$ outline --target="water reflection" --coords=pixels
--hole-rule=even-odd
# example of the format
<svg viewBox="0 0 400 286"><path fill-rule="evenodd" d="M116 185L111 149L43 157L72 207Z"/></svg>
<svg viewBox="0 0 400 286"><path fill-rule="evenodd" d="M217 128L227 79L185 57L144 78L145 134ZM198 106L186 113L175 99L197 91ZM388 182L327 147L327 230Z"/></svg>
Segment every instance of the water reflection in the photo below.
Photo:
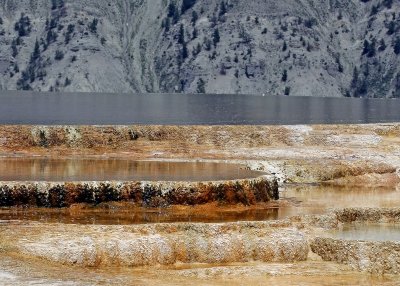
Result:
<svg viewBox="0 0 400 286"><path fill-rule="evenodd" d="M377 224L367 223L351 223L343 225L343 229L332 232L333 237L348 240L376 241L400 241L400 224L390 223L381 223Z"/></svg>
<svg viewBox="0 0 400 286"><path fill-rule="evenodd" d="M353 187L331 186L307 185L287 185L283 190L281 197L286 200L292 200L300 209L304 209L310 211L310 209L320 212L320 211L324 212L328 209L336 208L359 207L398 207L400 204L400 192L394 187Z"/></svg>
<svg viewBox="0 0 400 286"><path fill-rule="evenodd" d="M100 207L89 209L56 209L52 210L46 209L0 209L0 220L6 221L15 220L19 220L26 221L31 220L46 223L90 224L113 225L144 224L149 223L193 222L202 222L213 223L243 221L252 221L275 220L279 218L279 210L277 207L259 206L255 208L218 207L214 206L186 207L159 209L150 209L126 204L125 206L117 206L113 205L105 208Z"/></svg>
<svg viewBox="0 0 400 286"><path fill-rule="evenodd" d="M146 161L138 161L115 159L56 159L34 158L29 159L25 158L0 158L0 181L102 181L106 180L127 181L204 181L227 180L241 179L259 177L264 173L242 169L240 165L217 163L191 162L168 162Z"/></svg>
<svg viewBox="0 0 400 286"><path fill-rule="evenodd" d="M214 205L186 206L175 206L168 208L144 208L128 203L109 203L94 207L81 207L65 209L36 209L6 208L0 209L0 220L31 220L50 223L52 222L65 223L94 224L132 224L178 222L221 222L277 220L299 215L314 214L325 214L329 209L351 207L398 207L400 203L399 192L394 188L351 188L304 185L289 185L282 189L280 201L252 206L220 206Z"/></svg>

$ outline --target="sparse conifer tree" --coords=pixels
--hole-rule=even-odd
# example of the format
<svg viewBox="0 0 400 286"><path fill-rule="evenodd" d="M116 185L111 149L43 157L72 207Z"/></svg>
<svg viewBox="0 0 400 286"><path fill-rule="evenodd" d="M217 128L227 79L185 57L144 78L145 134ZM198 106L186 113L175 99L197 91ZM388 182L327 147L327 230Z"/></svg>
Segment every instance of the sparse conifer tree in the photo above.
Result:
<svg viewBox="0 0 400 286"><path fill-rule="evenodd" d="M183 24L181 24L180 27L178 37L178 43L180 44L184 44L185 40L185 32Z"/></svg>
<svg viewBox="0 0 400 286"><path fill-rule="evenodd" d="M215 48L220 41L220 36L218 28L216 28L213 33L213 42Z"/></svg>
<svg viewBox="0 0 400 286"><path fill-rule="evenodd" d="M287 70L285 69L282 74L281 82L282 80L282 82L286 82L288 78Z"/></svg>
<svg viewBox="0 0 400 286"><path fill-rule="evenodd" d="M205 85L206 85L205 81L201 78L199 78L197 82L197 93L204 94L206 92Z"/></svg>
<svg viewBox="0 0 400 286"><path fill-rule="evenodd" d="M34 50L31 56L31 60L30 58L31 63L33 63L38 59L40 58L40 46L38 40L36 39Z"/></svg>

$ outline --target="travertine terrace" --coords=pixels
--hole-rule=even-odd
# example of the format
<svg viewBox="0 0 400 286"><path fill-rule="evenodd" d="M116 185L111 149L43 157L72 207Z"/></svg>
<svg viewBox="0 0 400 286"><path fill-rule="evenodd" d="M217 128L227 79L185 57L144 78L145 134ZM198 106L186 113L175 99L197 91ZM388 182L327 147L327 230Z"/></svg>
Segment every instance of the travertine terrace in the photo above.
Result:
<svg viewBox="0 0 400 286"><path fill-rule="evenodd" d="M321 282L327 279L333 283L365 283L395 285L399 278L398 242L371 242L342 240L330 236L330 230L340 230L344 225L354 223L386 223L399 224L399 210L395 200L400 181L400 124L373 124L367 125L261 126L188 126L184 127L170 126L0 126L0 154L4 157L83 158L120 158L136 160L223 162L241 164L244 168L265 171L266 177L224 183L225 196L213 197L213 187L217 189L221 182L195 183L183 183L180 188L173 187L169 192L162 191L172 183L153 183L160 188L153 200L146 201L140 188L136 192L126 192L129 186L122 182L111 182L107 185L95 182L87 183L87 188L95 190L87 196L75 196L73 200L58 195L68 188L81 191L85 189L78 183L53 185L49 182L2 182L3 205L20 207L0 210L12 218L14 213L27 214L22 205L30 205L29 191L34 189L53 190L43 197L44 203L35 205L89 212L96 209L95 204L118 212L122 197L124 202L133 203L130 207L160 207L175 210L177 206L196 209L199 203L204 204L198 212L208 212L212 209L235 207L251 210L261 205L281 210L291 206L304 206L317 203L284 196L288 186L319 186L327 192L337 187L340 191L327 194L328 204L314 213L282 215L275 221L242 221L211 223L177 222L133 225L105 225L98 222L92 225L66 224L54 218L48 221L40 218L41 209L34 209L40 216L36 221L22 220L0 221L0 251L11 261L34 261L29 265L54 264L63 267L96 267L89 271L100 271L114 267L129 267L130 271L138 271L147 279L141 284L156 284L169 276L171 284L192 282L196 284L222 283L227 279L239 286L243 279L255 283L271 281L280 284L289 281ZM372 198L384 197L381 202L346 202L346 208L341 206L347 193L354 198L362 198L361 194L354 195L353 188L360 191L377 190ZM278 184L284 199L272 202L277 196ZM26 188L26 200L15 190ZM171 190L180 190L183 199L176 197ZM388 207L382 207L388 200L394 202ZM131 186L139 187L141 183L135 182ZM209 188L204 198L204 188ZM340 195L341 199L335 200L335 195ZM193 186L201 186L195 192Z"/></svg>
<svg viewBox="0 0 400 286"><path fill-rule="evenodd" d="M400 124L371 124L369 125L328 125L294 126L121 126L0 126L0 155L7 156L81 157L120 158L137 160L146 159L160 160L209 161L232 162L245 164L251 169L262 170L274 175L282 182L313 183L325 182L348 185L349 177L354 185L359 181L380 184L384 182L395 186L399 181L397 174L399 167Z"/></svg>

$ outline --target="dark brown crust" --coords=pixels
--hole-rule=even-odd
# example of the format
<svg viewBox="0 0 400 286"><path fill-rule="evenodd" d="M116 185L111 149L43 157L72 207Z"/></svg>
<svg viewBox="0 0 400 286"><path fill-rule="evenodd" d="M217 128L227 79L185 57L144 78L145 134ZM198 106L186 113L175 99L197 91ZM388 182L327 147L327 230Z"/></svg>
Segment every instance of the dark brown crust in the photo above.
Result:
<svg viewBox="0 0 400 286"><path fill-rule="evenodd" d="M171 205L196 205L216 202L229 205L237 204L252 205L261 202L266 202L279 198L278 187L275 179L264 177L244 180L218 182L203 182L195 183L173 182L86 182L51 183L29 182L25 183L17 182L13 183L7 182L0 183L0 206L4 207L17 206L32 206L57 208L70 206L74 204L83 203L96 205L104 202L119 201L127 201L136 203L146 207L165 207Z"/></svg>

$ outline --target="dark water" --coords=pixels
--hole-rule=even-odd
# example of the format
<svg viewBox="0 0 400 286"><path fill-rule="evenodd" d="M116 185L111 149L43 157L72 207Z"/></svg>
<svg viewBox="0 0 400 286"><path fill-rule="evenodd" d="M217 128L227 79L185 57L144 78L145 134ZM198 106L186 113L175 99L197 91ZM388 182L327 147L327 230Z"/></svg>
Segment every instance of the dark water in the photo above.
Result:
<svg viewBox="0 0 400 286"><path fill-rule="evenodd" d="M253 221L276 220L280 218L279 209L275 207L253 208L221 207L209 206L192 207L186 206L182 207L162 208L144 208L127 204L104 204L100 206L80 210L68 209L54 209L32 208L27 209L19 208L0 208L0 224L11 220L30 221L36 221L45 223L84 224L115 225L127 225L136 224L159 223L191 222L214 223L220 223L242 221Z"/></svg>
<svg viewBox="0 0 400 286"><path fill-rule="evenodd" d="M186 181L206 181L229 180L253 178L263 175L263 173L244 169L239 165L219 163L189 162L174 162L140 161L113 159L56 159L34 158L29 159L25 158L0 158L0 181L48 181L52 182L79 181Z"/></svg>
<svg viewBox="0 0 400 286"><path fill-rule="evenodd" d="M348 240L376 241L395 241L400 242L400 224L391 224L387 223L375 224L360 224L354 223L352 224L345 224L342 230L333 232L334 237L343 239Z"/></svg>
<svg viewBox="0 0 400 286"><path fill-rule="evenodd" d="M115 94L93 93L44 93L9 91L0 91L0 124L42 124L46 125L67 124L77 125L92 124L144 124L211 125L228 124L232 125L293 124L346 123L366 123L395 122L400 121L400 100L371 99L330 98L308 97L280 97L237 95L214 95L210 94L200 95L160 94Z"/></svg>

